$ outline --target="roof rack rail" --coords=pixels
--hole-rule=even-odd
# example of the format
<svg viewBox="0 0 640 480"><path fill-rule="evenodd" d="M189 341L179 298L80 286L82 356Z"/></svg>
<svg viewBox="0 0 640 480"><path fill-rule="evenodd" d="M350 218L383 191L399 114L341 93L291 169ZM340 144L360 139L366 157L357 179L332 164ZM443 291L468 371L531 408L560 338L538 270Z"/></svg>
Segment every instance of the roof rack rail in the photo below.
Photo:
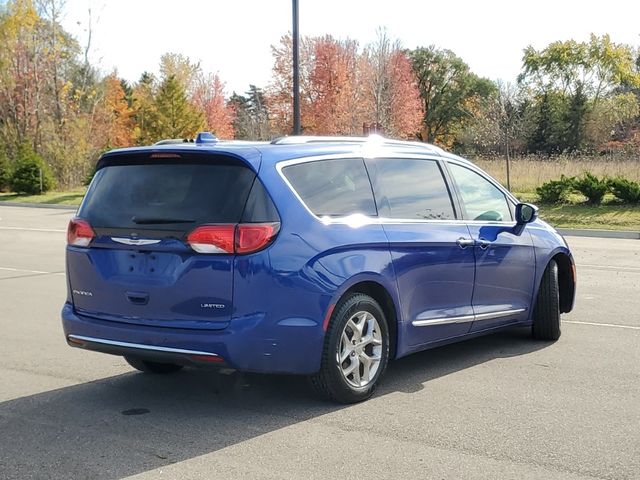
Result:
<svg viewBox="0 0 640 480"><path fill-rule="evenodd" d="M437 153L444 152L441 148L434 145L415 141L407 141L388 139L377 134L373 134L365 137L363 136L354 137L344 136L287 136L276 138L270 142L274 145L291 145L321 143L357 143L361 144L374 143L379 143L384 145L405 146L409 146L421 148Z"/></svg>
<svg viewBox="0 0 640 480"><path fill-rule="evenodd" d="M211 144L216 143L220 140L210 132L200 132L195 139L191 138L186 138L164 139L157 142L152 145L156 146L161 145L182 144L184 143L207 144Z"/></svg>
<svg viewBox="0 0 640 480"><path fill-rule="evenodd" d="M193 143L193 139L180 139L176 138L178 139L164 139L154 143L153 146L162 145L180 144L187 143Z"/></svg>

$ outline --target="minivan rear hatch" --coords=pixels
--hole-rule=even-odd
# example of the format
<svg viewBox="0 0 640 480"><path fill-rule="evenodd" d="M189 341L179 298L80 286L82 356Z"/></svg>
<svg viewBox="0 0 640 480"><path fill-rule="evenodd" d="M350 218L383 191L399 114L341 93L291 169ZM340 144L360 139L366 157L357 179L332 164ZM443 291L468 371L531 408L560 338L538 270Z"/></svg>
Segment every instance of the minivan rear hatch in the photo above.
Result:
<svg viewBox="0 0 640 480"><path fill-rule="evenodd" d="M255 202L248 201L260 194L267 198L254 171L243 161L230 155L177 151L177 152L140 152L103 157L76 218L70 223L67 252L67 271L74 308L78 313L103 320L166 327L196 329L221 329L227 326L233 311L233 271L236 252L235 243L246 206ZM279 224L271 222L252 227L276 234Z"/></svg>

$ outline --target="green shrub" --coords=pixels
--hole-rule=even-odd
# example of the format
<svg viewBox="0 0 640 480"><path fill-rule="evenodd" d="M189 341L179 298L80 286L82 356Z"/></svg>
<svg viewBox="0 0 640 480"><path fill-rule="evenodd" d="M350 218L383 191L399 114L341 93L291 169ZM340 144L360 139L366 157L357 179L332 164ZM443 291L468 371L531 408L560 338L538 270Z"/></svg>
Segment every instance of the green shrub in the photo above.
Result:
<svg viewBox="0 0 640 480"><path fill-rule="evenodd" d="M610 190L616 197L626 203L640 203L640 183L628 180L620 176L609 181Z"/></svg>
<svg viewBox="0 0 640 480"><path fill-rule="evenodd" d="M48 167L42 158L33 149L28 143L24 143L18 149L15 167L11 176L9 184L11 190L17 193L36 194L50 190L54 185L54 180Z"/></svg>
<svg viewBox="0 0 640 480"><path fill-rule="evenodd" d="M574 178L561 175L560 180L553 180L545 183L535 189L541 203L554 204L566 201L569 194L573 188L573 184Z"/></svg>
<svg viewBox="0 0 640 480"><path fill-rule="evenodd" d="M4 149L0 145L0 191L3 191L9 188L11 173L10 163L7 155Z"/></svg>
<svg viewBox="0 0 640 480"><path fill-rule="evenodd" d="M573 180L573 187L587 198L587 203L594 205L600 204L604 196L609 191L609 181L606 177L601 179L597 177L589 172L585 172L583 176Z"/></svg>

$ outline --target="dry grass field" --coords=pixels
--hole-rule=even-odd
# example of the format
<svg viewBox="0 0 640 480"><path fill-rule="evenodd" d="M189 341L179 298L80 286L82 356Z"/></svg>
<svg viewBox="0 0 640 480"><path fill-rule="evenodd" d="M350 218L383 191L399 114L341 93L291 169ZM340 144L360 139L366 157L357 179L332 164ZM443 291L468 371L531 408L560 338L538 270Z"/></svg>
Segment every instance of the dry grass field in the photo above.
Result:
<svg viewBox="0 0 640 480"><path fill-rule="evenodd" d="M634 181L640 181L640 158L626 158L606 156L598 157L562 156L547 158L530 156L513 158L510 163L511 191L516 192L535 192L536 187L550 180L558 180L561 175L570 176L578 176L587 171L598 176L607 176L612 177L621 176ZM485 170L506 186L506 164L504 158L470 158L473 162Z"/></svg>

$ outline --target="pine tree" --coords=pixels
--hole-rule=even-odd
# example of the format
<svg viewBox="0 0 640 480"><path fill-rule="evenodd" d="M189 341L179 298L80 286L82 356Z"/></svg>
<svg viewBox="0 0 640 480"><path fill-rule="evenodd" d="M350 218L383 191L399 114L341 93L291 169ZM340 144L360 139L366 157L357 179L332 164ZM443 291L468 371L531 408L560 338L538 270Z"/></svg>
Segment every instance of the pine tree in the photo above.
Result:
<svg viewBox="0 0 640 480"><path fill-rule="evenodd" d="M166 138L193 138L204 126L203 116L189 102L186 95L184 86L179 83L175 76L171 75L164 80L160 86L154 100L154 108L150 113L151 118L149 123L148 136L156 141Z"/></svg>

